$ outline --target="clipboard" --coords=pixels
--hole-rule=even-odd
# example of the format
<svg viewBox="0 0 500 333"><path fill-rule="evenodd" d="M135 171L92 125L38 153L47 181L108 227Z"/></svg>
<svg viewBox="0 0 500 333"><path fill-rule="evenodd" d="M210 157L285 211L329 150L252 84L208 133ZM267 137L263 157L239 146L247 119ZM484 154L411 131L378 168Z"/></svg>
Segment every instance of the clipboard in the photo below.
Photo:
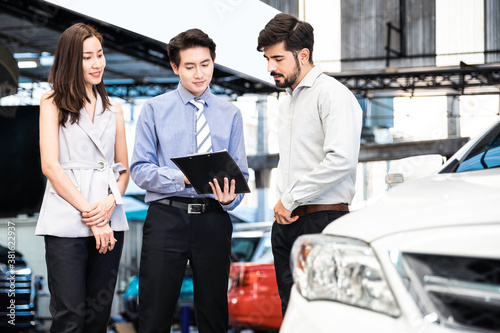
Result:
<svg viewBox="0 0 500 333"><path fill-rule="evenodd" d="M228 152L224 150L218 152L195 154L182 157L171 158L172 162L175 164L191 183L197 194L213 194L212 190L209 184L215 177L221 187L223 186L225 176L230 182L233 178L236 183L235 193L249 193L250 190L241 170Z"/></svg>

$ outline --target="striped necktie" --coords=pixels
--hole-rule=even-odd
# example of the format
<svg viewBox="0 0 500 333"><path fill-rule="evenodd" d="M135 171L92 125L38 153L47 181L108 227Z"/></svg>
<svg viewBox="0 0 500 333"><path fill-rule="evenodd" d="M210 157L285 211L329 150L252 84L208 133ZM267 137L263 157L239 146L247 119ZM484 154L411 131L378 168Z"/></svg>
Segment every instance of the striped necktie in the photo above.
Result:
<svg viewBox="0 0 500 333"><path fill-rule="evenodd" d="M197 145L197 153L203 153L212 152L212 143L209 126L205 117L204 112L204 106L205 102L200 99L194 99L189 102L194 105L198 110L196 113L196 133L195 133Z"/></svg>

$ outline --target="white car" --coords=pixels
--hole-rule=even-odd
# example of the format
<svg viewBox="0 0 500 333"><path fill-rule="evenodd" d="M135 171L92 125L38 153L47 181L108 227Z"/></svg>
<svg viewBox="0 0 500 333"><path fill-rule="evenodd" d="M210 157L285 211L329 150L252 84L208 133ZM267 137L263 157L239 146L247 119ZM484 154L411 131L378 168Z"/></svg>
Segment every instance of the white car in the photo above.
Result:
<svg viewBox="0 0 500 333"><path fill-rule="evenodd" d="M461 149L436 173L391 188L377 203L347 215L331 223L322 234L302 236L295 242L291 258L295 282L287 312L280 333L365 332L396 333L500 332L500 120L482 135L470 141Z"/></svg>

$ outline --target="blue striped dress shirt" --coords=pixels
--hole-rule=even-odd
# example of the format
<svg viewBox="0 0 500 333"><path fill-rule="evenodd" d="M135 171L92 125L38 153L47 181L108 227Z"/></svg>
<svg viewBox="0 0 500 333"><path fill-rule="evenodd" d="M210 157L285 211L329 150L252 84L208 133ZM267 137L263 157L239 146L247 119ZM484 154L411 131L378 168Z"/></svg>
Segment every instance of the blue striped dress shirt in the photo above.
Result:
<svg viewBox="0 0 500 333"><path fill-rule="evenodd" d="M196 153L196 107L188 102L195 97L179 83L177 89L155 97L147 101L144 105L137 123L134 150L130 167L132 180L141 188L146 190L146 203L174 196L193 198L198 197L213 197L213 195L198 195L192 187L185 187L184 176L170 159ZM242 116L240 110L228 101L214 95L208 89L200 98L205 101L205 116L210 127L213 147L213 151L227 150L243 172L244 176L248 181L248 169L244 141ZM227 205L222 205L224 210L233 210L241 201L244 194L239 194L237 198Z"/></svg>

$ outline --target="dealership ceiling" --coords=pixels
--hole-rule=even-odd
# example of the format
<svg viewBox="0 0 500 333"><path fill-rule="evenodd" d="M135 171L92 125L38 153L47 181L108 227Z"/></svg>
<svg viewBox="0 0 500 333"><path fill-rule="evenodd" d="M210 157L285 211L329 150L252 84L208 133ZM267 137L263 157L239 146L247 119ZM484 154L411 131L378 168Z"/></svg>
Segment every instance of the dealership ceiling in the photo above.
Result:
<svg viewBox="0 0 500 333"><path fill-rule="evenodd" d="M1 96L15 93L19 82L46 82L49 73L53 54L60 34L69 26L78 22L88 23L96 27L103 34L107 66L104 78L108 91L112 95L128 99L138 96L154 96L176 87L179 79L171 69L164 42L119 27L78 13L46 1L38 0L0 0L0 79L2 83ZM462 66L439 68L398 69L397 71L353 72L330 73L355 93L371 98L375 94L404 95L413 95L417 92L447 94L497 93L500 82L500 65L490 64L471 66L462 63ZM278 91L273 84L216 63L211 87L214 93L235 97L247 93L267 94Z"/></svg>
<svg viewBox="0 0 500 333"><path fill-rule="evenodd" d="M52 62L52 57L60 35L66 28L77 22L84 22L93 25L104 35L104 49L107 63L104 79L110 95L133 99L136 96L154 96L177 86L179 79L173 72L170 66L165 43L138 34L77 13L44 1L8 0L0 0L0 53L3 59L0 63L4 67L4 75L0 77L5 83L5 76L11 77L12 83L35 82L43 82L47 80ZM236 96L246 93L271 93L276 91L274 85L234 71L216 64L211 87L214 93ZM9 62L15 66L10 66L5 50L17 60ZM4 89L4 95L10 93ZM15 68L18 62L20 69Z"/></svg>

